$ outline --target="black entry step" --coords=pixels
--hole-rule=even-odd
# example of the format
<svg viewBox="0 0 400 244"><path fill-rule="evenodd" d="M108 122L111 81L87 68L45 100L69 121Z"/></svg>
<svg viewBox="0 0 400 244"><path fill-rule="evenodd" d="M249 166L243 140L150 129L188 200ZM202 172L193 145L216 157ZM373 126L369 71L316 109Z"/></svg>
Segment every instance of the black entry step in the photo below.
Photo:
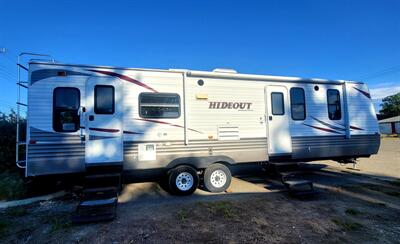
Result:
<svg viewBox="0 0 400 244"><path fill-rule="evenodd" d="M121 173L108 173L104 174L86 174L84 184L86 188L97 188L113 186L119 186L121 183Z"/></svg>
<svg viewBox="0 0 400 244"><path fill-rule="evenodd" d="M280 177L282 182L284 186L288 188L290 194L296 196L301 196L310 195L315 193L313 185L311 181L305 179L301 176L309 172L302 170L302 163L298 162L271 162L270 164L276 175Z"/></svg>
<svg viewBox="0 0 400 244"><path fill-rule="evenodd" d="M121 165L89 165L86 169L86 174L84 180L84 187L81 198L81 201L77 207L76 215L72 218L74 223L83 223L113 220L116 216L116 210L118 202L118 195L121 188L122 169Z"/></svg>
<svg viewBox="0 0 400 244"><path fill-rule="evenodd" d="M91 200L82 201L78 206L77 213L73 218L74 223L83 223L103 221L108 221L114 219L116 216L116 209L118 200L115 196L114 198L105 199Z"/></svg>
<svg viewBox="0 0 400 244"><path fill-rule="evenodd" d="M116 197L118 196L118 191L119 191L118 187L100 187L98 188L85 188L83 191L83 200L89 200L106 199Z"/></svg>

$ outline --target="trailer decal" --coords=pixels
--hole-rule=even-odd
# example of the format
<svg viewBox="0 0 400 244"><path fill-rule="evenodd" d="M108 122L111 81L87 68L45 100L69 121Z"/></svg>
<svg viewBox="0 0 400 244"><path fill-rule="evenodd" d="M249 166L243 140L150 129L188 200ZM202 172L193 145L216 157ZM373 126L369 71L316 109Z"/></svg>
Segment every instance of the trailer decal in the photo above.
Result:
<svg viewBox="0 0 400 244"><path fill-rule="evenodd" d="M90 74L74 71L70 70L58 69L40 69L42 70L38 70L32 71L31 78L31 84L33 84L38 81L44 79L52 77L61 76L90 76Z"/></svg>
<svg viewBox="0 0 400 244"><path fill-rule="evenodd" d="M149 122L158 123L172 126L180 128L184 128L184 126L179 125L170 123L163 121L154 120L150 119L144 119L143 119L138 118L134 120L137 120ZM202 132L194 129L188 128L188 130L196 132L201 134L205 134Z"/></svg>
<svg viewBox="0 0 400 244"><path fill-rule="evenodd" d="M344 130L346 130L345 128L341 128L330 124L326 122L320 120L312 116L311 117L311 118L324 125L334 130L346 131Z"/></svg>
<svg viewBox="0 0 400 244"><path fill-rule="evenodd" d="M350 129L357 130L364 130L364 129L351 125L350 124ZM335 123L344 127L344 125L340 123L336 122Z"/></svg>
<svg viewBox="0 0 400 244"><path fill-rule="evenodd" d="M158 91L143 83L128 76L121 74L109 71L100 70L86 69L89 71L95 72L111 76L119 78L137 85L147 89L154 92L158 93Z"/></svg>
<svg viewBox="0 0 400 244"><path fill-rule="evenodd" d="M90 127L89 130L104 132L116 133L120 131L119 129L114 129L98 128L94 128Z"/></svg>
<svg viewBox="0 0 400 244"><path fill-rule="evenodd" d="M362 90L355 87L353 87L353 88L361 93L368 98L371 99L371 97L370 93L367 92Z"/></svg>
<svg viewBox="0 0 400 244"><path fill-rule="evenodd" d="M314 128L320 130L327 132L329 132L337 134L342 134L339 132L331 129L325 128L320 127L307 124L303 124L303 125Z"/></svg>

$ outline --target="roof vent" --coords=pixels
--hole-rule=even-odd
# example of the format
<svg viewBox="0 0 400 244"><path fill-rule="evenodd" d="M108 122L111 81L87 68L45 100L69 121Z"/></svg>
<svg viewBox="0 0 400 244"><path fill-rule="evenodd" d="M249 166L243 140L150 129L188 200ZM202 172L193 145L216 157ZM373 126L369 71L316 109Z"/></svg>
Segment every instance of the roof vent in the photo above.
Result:
<svg viewBox="0 0 400 244"><path fill-rule="evenodd" d="M213 70L213 72L220 73L229 73L236 74L237 72L236 70L232 69L217 68Z"/></svg>

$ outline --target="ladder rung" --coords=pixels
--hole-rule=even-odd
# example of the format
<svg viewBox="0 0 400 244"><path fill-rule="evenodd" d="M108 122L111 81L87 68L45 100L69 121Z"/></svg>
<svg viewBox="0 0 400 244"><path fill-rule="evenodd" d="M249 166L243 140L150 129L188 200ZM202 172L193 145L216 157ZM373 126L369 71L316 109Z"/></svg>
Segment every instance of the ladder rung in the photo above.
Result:
<svg viewBox="0 0 400 244"><path fill-rule="evenodd" d="M17 65L27 71L29 70L24 66L20 64L17 64Z"/></svg>
<svg viewBox="0 0 400 244"><path fill-rule="evenodd" d="M19 83L23 83L27 84L29 82L25 81L19 81Z"/></svg>
<svg viewBox="0 0 400 244"><path fill-rule="evenodd" d="M25 88L28 88L28 86L24 85L23 84L19 82L19 83L16 84Z"/></svg>
<svg viewBox="0 0 400 244"><path fill-rule="evenodd" d="M19 145L26 145L26 142L25 141L21 142L23 141L19 142L16 143Z"/></svg>
<svg viewBox="0 0 400 244"><path fill-rule="evenodd" d="M17 105L27 106L26 107L29 105L23 103L17 102Z"/></svg>

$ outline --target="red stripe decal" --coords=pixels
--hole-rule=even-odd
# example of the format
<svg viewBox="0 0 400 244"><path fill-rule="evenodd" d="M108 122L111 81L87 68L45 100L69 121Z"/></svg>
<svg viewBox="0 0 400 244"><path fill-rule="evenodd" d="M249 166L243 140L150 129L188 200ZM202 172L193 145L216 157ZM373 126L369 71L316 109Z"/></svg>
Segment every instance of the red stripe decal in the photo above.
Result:
<svg viewBox="0 0 400 244"><path fill-rule="evenodd" d="M371 95L369 93L359 89L355 87L352 87L364 95L368 98L371 99Z"/></svg>
<svg viewBox="0 0 400 244"><path fill-rule="evenodd" d="M140 132L139 132L125 131L123 131L123 133L130 134L144 134Z"/></svg>
<svg viewBox="0 0 400 244"><path fill-rule="evenodd" d="M183 126L175 124L170 123L163 121L154 120L150 119L144 119L143 119L138 118L134 120L137 120L149 122L158 123L172 126L180 128L184 128ZM200 131L194 129L188 128L188 130L192 131L202 134L204 133Z"/></svg>
<svg viewBox="0 0 400 244"><path fill-rule="evenodd" d="M320 120L312 116L311 117L311 118L324 125L334 130L345 131L345 129L343 128L338 127L330 124L326 122ZM342 126L344 127L343 124Z"/></svg>
<svg viewBox="0 0 400 244"><path fill-rule="evenodd" d="M364 130L364 129L354 126L350 125L350 129L359 130ZM345 125L337 122L335 122L335 123L344 127L345 127Z"/></svg>
<svg viewBox="0 0 400 244"><path fill-rule="evenodd" d="M104 132L116 133L120 131L119 129L112 129L98 128L94 128L90 127L89 130Z"/></svg>
<svg viewBox="0 0 400 244"><path fill-rule="evenodd" d="M125 75L120 74L118 73L107 71L102 70L98 70L88 69L88 71L96 72L99 73L111 76L117 77L119 78L135 84L142 87L157 93L158 91L139 81Z"/></svg>
<svg viewBox="0 0 400 244"><path fill-rule="evenodd" d="M364 129L356 127L357 126L352 126L350 125L351 130L352 129L359 130L364 130Z"/></svg>
<svg viewBox="0 0 400 244"><path fill-rule="evenodd" d="M316 129L317 129L327 132L335 133L337 134L341 134L341 133L334 130L329 129L316 126L306 124L302 124Z"/></svg>

